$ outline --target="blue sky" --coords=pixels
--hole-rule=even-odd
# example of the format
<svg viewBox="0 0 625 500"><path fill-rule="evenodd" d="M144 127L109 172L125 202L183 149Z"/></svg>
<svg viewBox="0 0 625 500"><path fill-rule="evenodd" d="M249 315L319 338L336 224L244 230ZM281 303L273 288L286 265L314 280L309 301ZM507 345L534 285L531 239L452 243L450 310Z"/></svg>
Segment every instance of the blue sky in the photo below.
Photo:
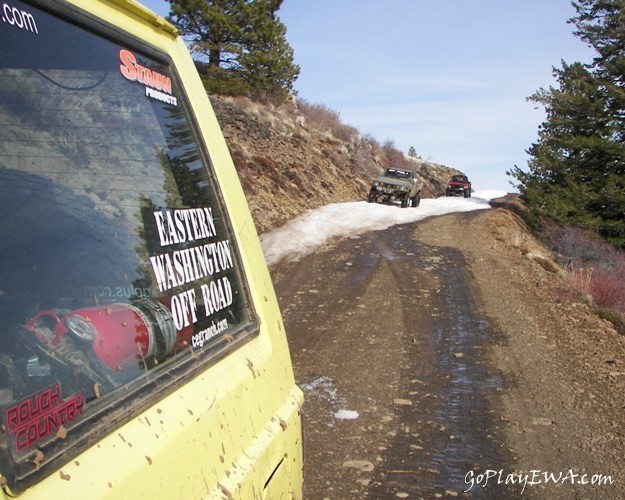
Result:
<svg viewBox="0 0 625 500"><path fill-rule="evenodd" d="M537 138L538 127L544 118L544 112L525 99L535 91L555 84L552 67L560 67L560 60L590 62L593 53L573 33L573 27L565 22L576 13L568 0L285 0L278 15L287 28L287 39L294 50L295 62L302 69L295 86L299 97L313 103L320 103L339 113L342 121L383 142L390 140L405 154L412 145L421 158L461 170L468 175L475 189L497 189L511 191L510 178L504 173L515 165L526 167L528 158L525 151ZM143 0L143 4L166 16L170 6L163 0Z"/></svg>

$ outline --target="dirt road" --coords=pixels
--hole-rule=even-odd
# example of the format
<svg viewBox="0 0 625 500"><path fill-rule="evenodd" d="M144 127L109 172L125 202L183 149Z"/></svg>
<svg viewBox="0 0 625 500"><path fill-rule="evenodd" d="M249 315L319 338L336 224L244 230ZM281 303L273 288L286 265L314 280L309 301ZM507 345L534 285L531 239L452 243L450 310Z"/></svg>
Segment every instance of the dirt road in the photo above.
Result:
<svg viewBox="0 0 625 500"><path fill-rule="evenodd" d="M329 245L296 263L281 263L272 270L287 329L298 383L306 391L305 458L306 499L473 497L478 498L620 498L625 494L622 453L625 435L621 415L624 407L623 378L616 374L625 369L625 342L612 329L580 304L565 303L554 298L558 278L555 267L512 214L501 209L448 216L371 233ZM580 363L579 354L562 335L571 322L582 334L573 343L592 343L593 352Z"/></svg>

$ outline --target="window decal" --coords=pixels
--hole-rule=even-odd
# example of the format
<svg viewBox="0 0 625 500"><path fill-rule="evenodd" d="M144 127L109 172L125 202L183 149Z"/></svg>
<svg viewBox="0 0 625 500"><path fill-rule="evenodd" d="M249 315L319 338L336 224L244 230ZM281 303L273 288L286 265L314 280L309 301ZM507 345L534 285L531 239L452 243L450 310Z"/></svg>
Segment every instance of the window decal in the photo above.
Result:
<svg viewBox="0 0 625 500"><path fill-rule="evenodd" d="M172 85L171 78L156 71L143 66L138 63L135 54L123 48L119 53L119 58L121 63L119 67L121 73L126 79L144 84L146 96L172 105L177 106L177 98L172 95Z"/></svg>
<svg viewBox="0 0 625 500"><path fill-rule="evenodd" d="M1 10L0 20L4 23L16 28L36 34L39 33L36 20L32 13L25 9L21 9L13 6L7 3L2 3Z"/></svg>
<svg viewBox="0 0 625 500"><path fill-rule="evenodd" d="M82 394L78 393L64 400L61 396L61 388L58 383L30 396L5 409L5 424L12 451L16 456L23 456L39 443L50 436L62 433L66 426L73 421L77 420L82 414L85 402Z"/></svg>
<svg viewBox="0 0 625 500"><path fill-rule="evenodd" d="M151 256L150 261L160 292L172 289L178 289L176 294L171 297L170 309L176 330L180 331L189 326L198 322L198 316L207 318L233 304L233 293L231 283L227 277L213 278L217 275L234 267L230 244L227 239L208 243L204 241L218 236L210 208L168 210L164 212L158 211L153 212L161 248L176 246L181 248ZM211 276L213 279L200 285L197 291L195 287L179 290L185 285L189 285ZM203 305L198 312L198 300Z"/></svg>

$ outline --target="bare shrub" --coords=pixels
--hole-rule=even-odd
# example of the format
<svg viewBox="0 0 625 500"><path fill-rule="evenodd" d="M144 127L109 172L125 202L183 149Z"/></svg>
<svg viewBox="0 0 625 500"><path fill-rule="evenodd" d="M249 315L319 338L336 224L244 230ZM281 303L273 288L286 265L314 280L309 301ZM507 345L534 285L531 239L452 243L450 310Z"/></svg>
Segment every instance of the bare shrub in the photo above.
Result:
<svg viewBox="0 0 625 500"><path fill-rule="evenodd" d="M619 312L621 314L625 314L625 286L623 285L625 277L625 267L617 270L586 268L575 268L566 273L564 280L564 287L567 293L587 303L602 309L608 309Z"/></svg>
<svg viewBox="0 0 625 500"><path fill-rule="evenodd" d="M373 137L369 135L357 136L353 144L354 150L352 160L354 164L354 168L372 178L377 177L385 168L394 167L419 172L419 166L411 159L407 157L397 148L392 140L388 140L381 144Z"/></svg>
<svg viewBox="0 0 625 500"><path fill-rule="evenodd" d="M352 141L354 137L358 135L358 131L355 127L343 123L338 112L329 108L325 105L321 104L312 104L302 98L298 102L298 110L305 118L305 122L311 127L322 132L330 133L334 138L348 142Z"/></svg>
<svg viewBox="0 0 625 500"><path fill-rule="evenodd" d="M387 140L383 143L382 148L383 158L381 162L384 168L393 167L399 167L402 159L403 155L395 146L394 142L391 140Z"/></svg>
<svg viewBox="0 0 625 500"><path fill-rule="evenodd" d="M345 155L343 155L338 151L334 149L329 149L326 151L326 155L333 165L340 169L347 168L349 166L348 161L348 157Z"/></svg>
<svg viewBox="0 0 625 500"><path fill-rule="evenodd" d="M554 253L560 264L567 268L588 267L613 269L623 264L623 252L619 250L600 238L596 232L569 225L562 226L550 221L542 221L542 234L543 240Z"/></svg>
<svg viewBox="0 0 625 500"><path fill-rule="evenodd" d="M376 159L377 152L380 150L380 144L372 135L358 135L353 141L352 168L370 178L373 178L377 176L381 168Z"/></svg>
<svg viewBox="0 0 625 500"><path fill-rule="evenodd" d="M619 269L609 270L605 269L593 271L590 287L590 293L593 299L594 304L601 308L605 308L615 310L622 314L625 314L625 267Z"/></svg>
<svg viewBox="0 0 625 500"><path fill-rule="evenodd" d="M382 146L381 150L382 154L381 165L385 168L392 167L399 168L416 171L414 162L403 154L404 153L397 148L392 140L386 140Z"/></svg>
<svg viewBox="0 0 625 500"><path fill-rule="evenodd" d="M249 110L254 108L258 108L258 105L253 102L250 98L243 96L236 96L229 99L240 109L245 110Z"/></svg>
<svg viewBox="0 0 625 500"><path fill-rule="evenodd" d="M359 134L358 130L354 127L350 125L345 124L339 122L339 123L335 124L332 130L334 136L338 139L349 142L356 136Z"/></svg>
<svg viewBox="0 0 625 500"><path fill-rule="evenodd" d="M591 284L593 269L591 268L579 268L569 271L564 278L564 288L570 295L579 299L589 304L593 303L591 292Z"/></svg>
<svg viewBox="0 0 625 500"><path fill-rule="evenodd" d="M618 325L625 322L625 256L625 252L614 247L600 238L595 232L572 226L561 226L549 221L543 221L542 238L554 253L559 263L568 269L563 281L563 291L584 301L594 306L603 318L609 319L620 330ZM616 323L609 318L621 318Z"/></svg>
<svg viewBox="0 0 625 500"><path fill-rule="evenodd" d="M339 113L322 104L312 104L302 98L298 102L298 107L300 111L306 118L307 123L312 127L322 131L331 131L337 124L341 124L340 115Z"/></svg>

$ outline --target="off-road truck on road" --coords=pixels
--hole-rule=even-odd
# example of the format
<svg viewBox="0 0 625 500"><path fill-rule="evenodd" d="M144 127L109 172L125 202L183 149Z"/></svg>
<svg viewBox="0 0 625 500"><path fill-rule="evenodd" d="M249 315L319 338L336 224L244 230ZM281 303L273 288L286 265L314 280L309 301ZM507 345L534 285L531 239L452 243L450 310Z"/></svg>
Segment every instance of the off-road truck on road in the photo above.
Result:
<svg viewBox="0 0 625 500"><path fill-rule="evenodd" d="M377 202L382 201L386 202L397 201L401 202L401 207L405 208L409 206L416 207L420 205L421 191L423 184L412 171L395 168L388 168L383 174L374 180L368 198L368 202Z"/></svg>
<svg viewBox="0 0 625 500"><path fill-rule="evenodd" d="M447 185L446 190L446 196L462 196L466 198L471 197L472 187L470 182L466 175L456 175L452 176Z"/></svg>

